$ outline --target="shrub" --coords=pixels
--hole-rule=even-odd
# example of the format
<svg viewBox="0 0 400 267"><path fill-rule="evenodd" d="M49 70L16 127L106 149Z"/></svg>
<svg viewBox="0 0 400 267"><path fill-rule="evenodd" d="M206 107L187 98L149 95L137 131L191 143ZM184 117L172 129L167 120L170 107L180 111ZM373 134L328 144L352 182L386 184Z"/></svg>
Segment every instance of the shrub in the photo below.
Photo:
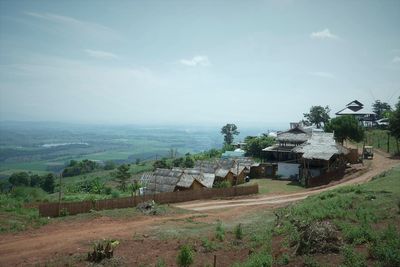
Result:
<svg viewBox="0 0 400 267"><path fill-rule="evenodd" d="M344 266L349 267L365 267L367 266L365 257L362 255L355 252L353 248L349 246L345 246L342 250L342 253L344 257L344 263L343 261Z"/></svg>
<svg viewBox="0 0 400 267"><path fill-rule="evenodd" d="M213 187L216 188L227 188L231 187L231 183L230 182L225 180L226 181L222 181L215 183Z"/></svg>
<svg viewBox="0 0 400 267"><path fill-rule="evenodd" d="M238 264L232 265L235 267L271 267L272 265L272 256L264 251L259 251L261 252L254 253L250 255L250 256L245 262Z"/></svg>
<svg viewBox="0 0 400 267"><path fill-rule="evenodd" d="M217 245L213 242L208 239L209 238L205 238L203 239L202 240L202 245L206 253L207 252L211 252L217 250Z"/></svg>
<svg viewBox="0 0 400 267"><path fill-rule="evenodd" d="M96 243L94 244L93 248L93 252L89 252L87 258L88 261L93 262L99 262L106 258L109 259L113 257L114 248L119 244L119 242L115 240L103 240L102 242Z"/></svg>
<svg viewBox="0 0 400 267"><path fill-rule="evenodd" d="M240 223L235 227L234 231L236 239L241 240L243 237L243 229L241 224Z"/></svg>
<svg viewBox="0 0 400 267"><path fill-rule="evenodd" d="M119 191L115 190L112 190L111 194L112 198L119 198L120 196L120 195Z"/></svg>
<svg viewBox="0 0 400 267"><path fill-rule="evenodd" d="M191 265L193 263L194 259L194 253L191 247L187 245L183 245L180 249L179 253L177 257L177 262L178 266L183 267L187 267Z"/></svg>
<svg viewBox="0 0 400 267"><path fill-rule="evenodd" d="M278 265L288 265L290 261L290 258L288 254L284 253L279 259L278 261Z"/></svg>
<svg viewBox="0 0 400 267"><path fill-rule="evenodd" d="M112 193L112 188L107 186L108 187L104 187L104 193L107 195L111 195Z"/></svg>
<svg viewBox="0 0 400 267"><path fill-rule="evenodd" d="M216 237L219 241L223 241L225 236L225 231L223 227L221 222L219 221L218 221L216 229Z"/></svg>

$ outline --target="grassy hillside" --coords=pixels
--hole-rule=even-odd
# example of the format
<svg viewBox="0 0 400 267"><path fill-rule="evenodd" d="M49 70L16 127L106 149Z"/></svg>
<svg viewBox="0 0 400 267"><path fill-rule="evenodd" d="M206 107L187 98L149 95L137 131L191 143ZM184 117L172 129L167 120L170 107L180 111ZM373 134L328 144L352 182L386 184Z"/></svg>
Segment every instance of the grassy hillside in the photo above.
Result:
<svg viewBox="0 0 400 267"><path fill-rule="evenodd" d="M273 265L308 266L400 266L400 166L391 171L378 176L372 181L363 185L343 187L308 198L301 202L279 210L276 213L277 218L274 225L266 223L258 226L260 235L266 238L258 244L258 252L253 254L245 263L238 264L238 266L269 266Z"/></svg>

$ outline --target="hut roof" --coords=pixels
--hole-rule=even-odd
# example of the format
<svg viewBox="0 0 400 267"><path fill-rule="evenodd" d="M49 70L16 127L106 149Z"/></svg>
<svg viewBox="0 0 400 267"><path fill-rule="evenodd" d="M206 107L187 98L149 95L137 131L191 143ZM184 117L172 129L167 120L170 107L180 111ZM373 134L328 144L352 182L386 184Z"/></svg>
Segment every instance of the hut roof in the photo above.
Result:
<svg viewBox="0 0 400 267"><path fill-rule="evenodd" d="M142 181L145 185L146 189L146 191L152 193L169 192L173 192L182 174L182 171L166 169L157 169L151 174L146 174L142 175Z"/></svg>
<svg viewBox="0 0 400 267"><path fill-rule="evenodd" d="M343 154L347 154L348 150L335 142L333 133L318 132L314 132L309 140L305 143L292 150L295 152L304 154L301 156L305 159L312 159L329 160L335 155Z"/></svg>
<svg viewBox="0 0 400 267"><path fill-rule="evenodd" d="M282 142L301 143L305 142L306 141L310 138L310 132L303 129L299 126L298 126L285 132L278 133L277 138L278 141Z"/></svg>
<svg viewBox="0 0 400 267"><path fill-rule="evenodd" d="M190 188L193 183L195 179L196 178L192 177L194 176L187 173L183 173L183 174L180 178L180 179L176 185L176 186L186 188Z"/></svg>

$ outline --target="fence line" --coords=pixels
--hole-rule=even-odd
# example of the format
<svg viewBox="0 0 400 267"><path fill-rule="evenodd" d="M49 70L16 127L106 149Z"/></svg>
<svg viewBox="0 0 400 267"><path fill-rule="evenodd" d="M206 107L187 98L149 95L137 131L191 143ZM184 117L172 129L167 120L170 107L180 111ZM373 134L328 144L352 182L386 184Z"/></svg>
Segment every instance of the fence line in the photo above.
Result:
<svg viewBox="0 0 400 267"><path fill-rule="evenodd" d="M39 205L39 215L45 217L56 217L65 212L66 214L73 215L81 213L86 213L92 210L96 210L115 209L133 207L140 203L151 200L161 204L183 202L187 201L223 197L228 197L245 195L256 194L258 193L258 185L256 185L225 188L208 188L197 190L193 190L170 192L142 196L118 198L116 199L110 199L89 201L73 202L51 203L44 203Z"/></svg>

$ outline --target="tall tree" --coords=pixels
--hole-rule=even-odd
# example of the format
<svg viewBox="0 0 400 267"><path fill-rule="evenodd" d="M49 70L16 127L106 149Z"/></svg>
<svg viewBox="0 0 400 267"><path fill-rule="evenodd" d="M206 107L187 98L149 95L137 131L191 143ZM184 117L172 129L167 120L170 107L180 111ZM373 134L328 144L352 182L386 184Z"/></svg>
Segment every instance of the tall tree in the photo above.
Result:
<svg viewBox="0 0 400 267"><path fill-rule="evenodd" d="M334 118L329 122L325 126L325 132L334 132L335 139L343 144L343 140L349 139L358 142L362 141L364 138L364 133L365 135L364 129L360 124L358 120L352 116L342 116Z"/></svg>
<svg viewBox="0 0 400 267"><path fill-rule="evenodd" d="M330 118L329 113L330 113L330 109L329 106L324 107L320 106L312 106L309 113L305 113L303 114L307 121L311 124L315 124L317 128L321 128L323 122L324 125L328 123Z"/></svg>
<svg viewBox="0 0 400 267"><path fill-rule="evenodd" d="M131 176L130 171L129 173L130 165L128 164L121 164L117 169L117 173L116 171L115 177L120 186L121 190L124 191L127 189L127 183L129 179Z"/></svg>
<svg viewBox="0 0 400 267"><path fill-rule="evenodd" d="M49 193L53 193L54 192L55 184L55 179L54 174L50 173L46 175L45 176L43 180L42 189L47 192Z"/></svg>
<svg viewBox="0 0 400 267"><path fill-rule="evenodd" d="M400 151L399 145L400 135L400 96L397 105L396 103L395 110L390 114L389 119L389 130L392 136L394 136L396 140L397 146L397 152L399 155Z"/></svg>
<svg viewBox="0 0 400 267"><path fill-rule="evenodd" d="M256 158L261 158L262 149L263 149L274 144L275 141L274 138L263 135L264 136L256 137L252 136L248 136L245 138L246 148L245 146L246 154L247 156L258 157Z"/></svg>
<svg viewBox="0 0 400 267"><path fill-rule="evenodd" d="M372 106L374 114L375 112L377 116L377 119L381 119L385 117L390 113L392 109L390 105L389 104L385 102L381 102L380 100L376 100L373 104Z"/></svg>
<svg viewBox="0 0 400 267"><path fill-rule="evenodd" d="M230 145L232 144L234 139L234 135L239 135L240 131L239 133L237 126L234 124L226 124L226 125L222 127L221 132L224 136L224 143L228 145Z"/></svg>

